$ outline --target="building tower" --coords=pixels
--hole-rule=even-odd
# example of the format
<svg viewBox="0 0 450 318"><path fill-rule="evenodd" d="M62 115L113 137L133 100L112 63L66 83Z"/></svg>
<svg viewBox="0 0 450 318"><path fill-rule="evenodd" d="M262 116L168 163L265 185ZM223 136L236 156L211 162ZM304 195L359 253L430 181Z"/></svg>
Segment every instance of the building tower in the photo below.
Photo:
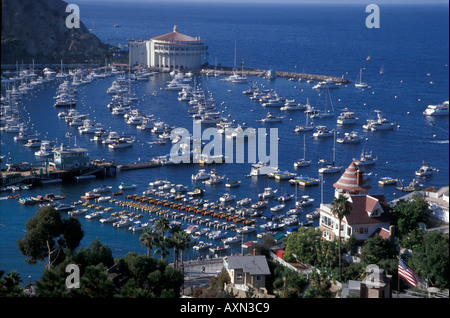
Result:
<svg viewBox="0 0 450 318"><path fill-rule="evenodd" d="M357 167L354 161L352 162L337 182L333 184L335 191L335 197L337 197L341 194L346 195L344 196L363 194L368 194L369 190L371 187L370 185L366 184L365 180L363 176L363 172Z"/></svg>

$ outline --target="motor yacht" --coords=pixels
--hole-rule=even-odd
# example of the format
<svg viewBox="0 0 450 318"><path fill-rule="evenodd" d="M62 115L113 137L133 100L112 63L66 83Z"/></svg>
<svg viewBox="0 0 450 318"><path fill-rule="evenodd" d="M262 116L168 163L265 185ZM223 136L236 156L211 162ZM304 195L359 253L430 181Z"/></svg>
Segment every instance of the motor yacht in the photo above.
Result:
<svg viewBox="0 0 450 318"><path fill-rule="evenodd" d="M206 180L210 179L211 175L211 174L206 172L204 169L200 169L198 173L196 174L191 176L191 179L194 181L199 181Z"/></svg>
<svg viewBox="0 0 450 318"><path fill-rule="evenodd" d="M391 122L381 115L381 111L377 110L374 111L377 113L377 119L369 119L367 120L367 124L363 125L363 129L373 131L387 130L391 130L393 129L395 124Z"/></svg>
<svg viewBox="0 0 450 318"><path fill-rule="evenodd" d="M330 130L325 126L316 126L316 132L313 133L313 137L315 138L319 138L332 137L334 134L334 130Z"/></svg>
<svg viewBox="0 0 450 318"><path fill-rule="evenodd" d="M276 167L271 166L266 163L264 163L258 162L260 163L252 164L252 168L250 174L250 176L254 176L267 175L274 172L278 171L280 170Z"/></svg>
<svg viewBox="0 0 450 318"><path fill-rule="evenodd" d="M354 112L352 112L347 110L345 111L340 113L340 114L337 118L337 124L340 125L349 125L356 124L357 120L357 119L355 116Z"/></svg>
<svg viewBox="0 0 450 318"><path fill-rule="evenodd" d="M419 170L415 171L415 175L421 177L429 176L433 174L437 169L430 166L431 165L423 161L422 165Z"/></svg>
<svg viewBox="0 0 450 318"><path fill-rule="evenodd" d="M428 105L426 109L423 112L424 115L431 116L442 116L449 115L449 101L446 101L441 104L433 105Z"/></svg>
<svg viewBox="0 0 450 318"><path fill-rule="evenodd" d="M343 134L345 136L341 138L337 138L336 141L337 143L346 144L354 144L359 143L363 140L362 139L357 132L353 131L352 132Z"/></svg>

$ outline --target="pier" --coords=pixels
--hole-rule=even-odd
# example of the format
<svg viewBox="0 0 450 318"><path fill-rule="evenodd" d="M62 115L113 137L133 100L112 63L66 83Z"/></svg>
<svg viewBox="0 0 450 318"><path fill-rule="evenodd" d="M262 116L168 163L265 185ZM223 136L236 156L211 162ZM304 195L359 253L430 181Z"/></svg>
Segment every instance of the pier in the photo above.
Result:
<svg viewBox="0 0 450 318"><path fill-rule="evenodd" d="M330 80L334 82L343 84L347 84L351 83L349 80L342 77L337 77L326 75L310 74L304 73L290 72L269 70L255 69L246 68L240 69L235 69L228 67L221 66L219 70L217 67L210 66L207 68L203 68L200 72L200 74L209 75L207 74L214 73L220 75L231 75L235 73L243 74L247 76L255 76L260 77L267 76L271 72L274 77L278 77L291 78L298 80L323 81Z"/></svg>

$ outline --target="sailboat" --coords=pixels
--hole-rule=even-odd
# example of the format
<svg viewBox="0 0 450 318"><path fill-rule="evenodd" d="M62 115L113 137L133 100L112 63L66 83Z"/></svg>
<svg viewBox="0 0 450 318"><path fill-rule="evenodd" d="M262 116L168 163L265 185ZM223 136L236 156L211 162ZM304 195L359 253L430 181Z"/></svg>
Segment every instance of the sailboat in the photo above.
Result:
<svg viewBox="0 0 450 318"><path fill-rule="evenodd" d="M294 162L294 166L295 168L309 166L311 162L311 160L306 160L306 135L304 135L304 151L303 158L298 160L299 161Z"/></svg>
<svg viewBox="0 0 450 318"><path fill-rule="evenodd" d="M305 111L306 119L305 125L300 125L296 126L296 127L293 132L303 132L310 131L314 130L314 126L313 121L309 122L309 113ZM307 104L305 105L309 105L309 101L307 99Z"/></svg>
<svg viewBox="0 0 450 318"><path fill-rule="evenodd" d="M319 169L318 171L320 174L331 173L335 173L340 172L343 168L343 166L336 166L335 164L335 160L336 142L336 134L334 131L334 137L333 156L333 160L332 164L329 164L325 165L325 167Z"/></svg>
<svg viewBox="0 0 450 318"><path fill-rule="evenodd" d="M323 111L317 111L311 114L310 117L313 118L323 118L332 117L336 114L334 114L334 109L332 101L330 92L328 88L326 88L327 96L329 100L331 106L331 110L328 109L328 103L325 96L325 107Z"/></svg>
<svg viewBox="0 0 450 318"><path fill-rule="evenodd" d="M231 75L223 79L223 81L225 81L233 83L247 83L248 81L247 77L244 74L244 66L243 62L241 63L242 67L242 74L240 75L236 73L236 42L235 40L234 59L234 66L233 75Z"/></svg>
<svg viewBox="0 0 450 318"><path fill-rule="evenodd" d="M382 65L379 72L381 76L382 75L383 75L385 71L384 70L384 65Z"/></svg>
<svg viewBox="0 0 450 318"><path fill-rule="evenodd" d="M362 80L362 67L360 70L359 78L358 76L359 81L357 80L356 84L355 82L355 87L358 88L364 88L368 87L368 84L367 83L363 83Z"/></svg>

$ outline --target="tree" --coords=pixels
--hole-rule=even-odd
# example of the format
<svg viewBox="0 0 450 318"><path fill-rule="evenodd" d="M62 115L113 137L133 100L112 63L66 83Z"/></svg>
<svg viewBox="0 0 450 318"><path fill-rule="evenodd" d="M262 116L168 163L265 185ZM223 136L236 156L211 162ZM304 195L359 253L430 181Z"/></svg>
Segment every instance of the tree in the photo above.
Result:
<svg viewBox="0 0 450 318"><path fill-rule="evenodd" d="M47 269L51 269L54 262L63 260L63 258L58 256L65 254L62 252L66 248L73 251L79 244L84 235L79 222L76 218L62 219L59 212L52 207L42 207L37 211L36 215L30 218L26 223L26 233L24 238L18 239L17 244L20 252L27 257L26 261L31 264L35 264L39 261L43 261Z"/></svg>
<svg viewBox="0 0 450 318"><path fill-rule="evenodd" d="M443 235L439 230L425 233L422 244L416 246L412 251L412 256L409 258L408 263L414 270L421 279L427 279L431 285L441 288L449 288L449 239L448 235Z"/></svg>
<svg viewBox="0 0 450 318"><path fill-rule="evenodd" d="M155 222L155 228L156 230L161 232L161 235L157 237L156 244L159 249L156 252L161 254L161 259L164 260L165 258L169 253L166 249L166 248L170 242L170 241L166 239L165 234L166 231L170 229L170 225L169 221L166 217L162 216Z"/></svg>
<svg viewBox="0 0 450 318"><path fill-rule="evenodd" d="M404 236L408 236L413 230L418 228L418 223L422 222L426 224L428 219L428 204L424 197L417 194L412 196L411 200L407 201L403 199L399 200L393 209L393 213L394 223L396 227L396 236L401 238Z"/></svg>
<svg viewBox="0 0 450 318"><path fill-rule="evenodd" d="M180 230L174 233L173 234L171 239L174 250L174 267L178 269L178 254L180 251L181 255L181 264L183 264L183 256L184 250L188 247L190 240L190 235L184 231Z"/></svg>
<svg viewBox="0 0 450 318"><path fill-rule="evenodd" d="M305 263L314 265L317 260L317 251L319 247L319 243L321 234L317 229L306 227L301 227L298 231L291 234L287 237L285 253L283 255L283 259L287 261L291 261L297 259Z"/></svg>
<svg viewBox="0 0 450 318"><path fill-rule="evenodd" d="M11 270L7 275L3 276L4 275L4 271L0 271L0 297L21 297L26 296L21 287L20 284L22 281L18 272Z"/></svg>
<svg viewBox="0 0 450 318"><path fill-rule="evenodd" d="M342 220L345 216L350 214L351 212L351 203L349 202L347 197L341 194L338 194L340 195L331 202L332 207L331 211L334 216L338 218L339 222L338 235L338 239L339 261L339 278L341 281L342 277L342 273L341 254L341 226Z"/></svg>
<svg viewBox="0 0 450 318"><path fill-rule="evenodd" d="M141 245L145 246L147 249L147 256L150 256L150 252L153 247L156 246L156 243L158 235L153 227L148 227L150 228L146 228L139 238Z"/></svg>
<svg viewBox="0 0 450 318"><path fill-rule="evenodd" d="M380 260L392 259L396 257L395 245L389 240L381 237L377 235L373 237L366 240L364 245L361 250L361 257L362 263L366 266L372 264L378 264Z"/></svg>

